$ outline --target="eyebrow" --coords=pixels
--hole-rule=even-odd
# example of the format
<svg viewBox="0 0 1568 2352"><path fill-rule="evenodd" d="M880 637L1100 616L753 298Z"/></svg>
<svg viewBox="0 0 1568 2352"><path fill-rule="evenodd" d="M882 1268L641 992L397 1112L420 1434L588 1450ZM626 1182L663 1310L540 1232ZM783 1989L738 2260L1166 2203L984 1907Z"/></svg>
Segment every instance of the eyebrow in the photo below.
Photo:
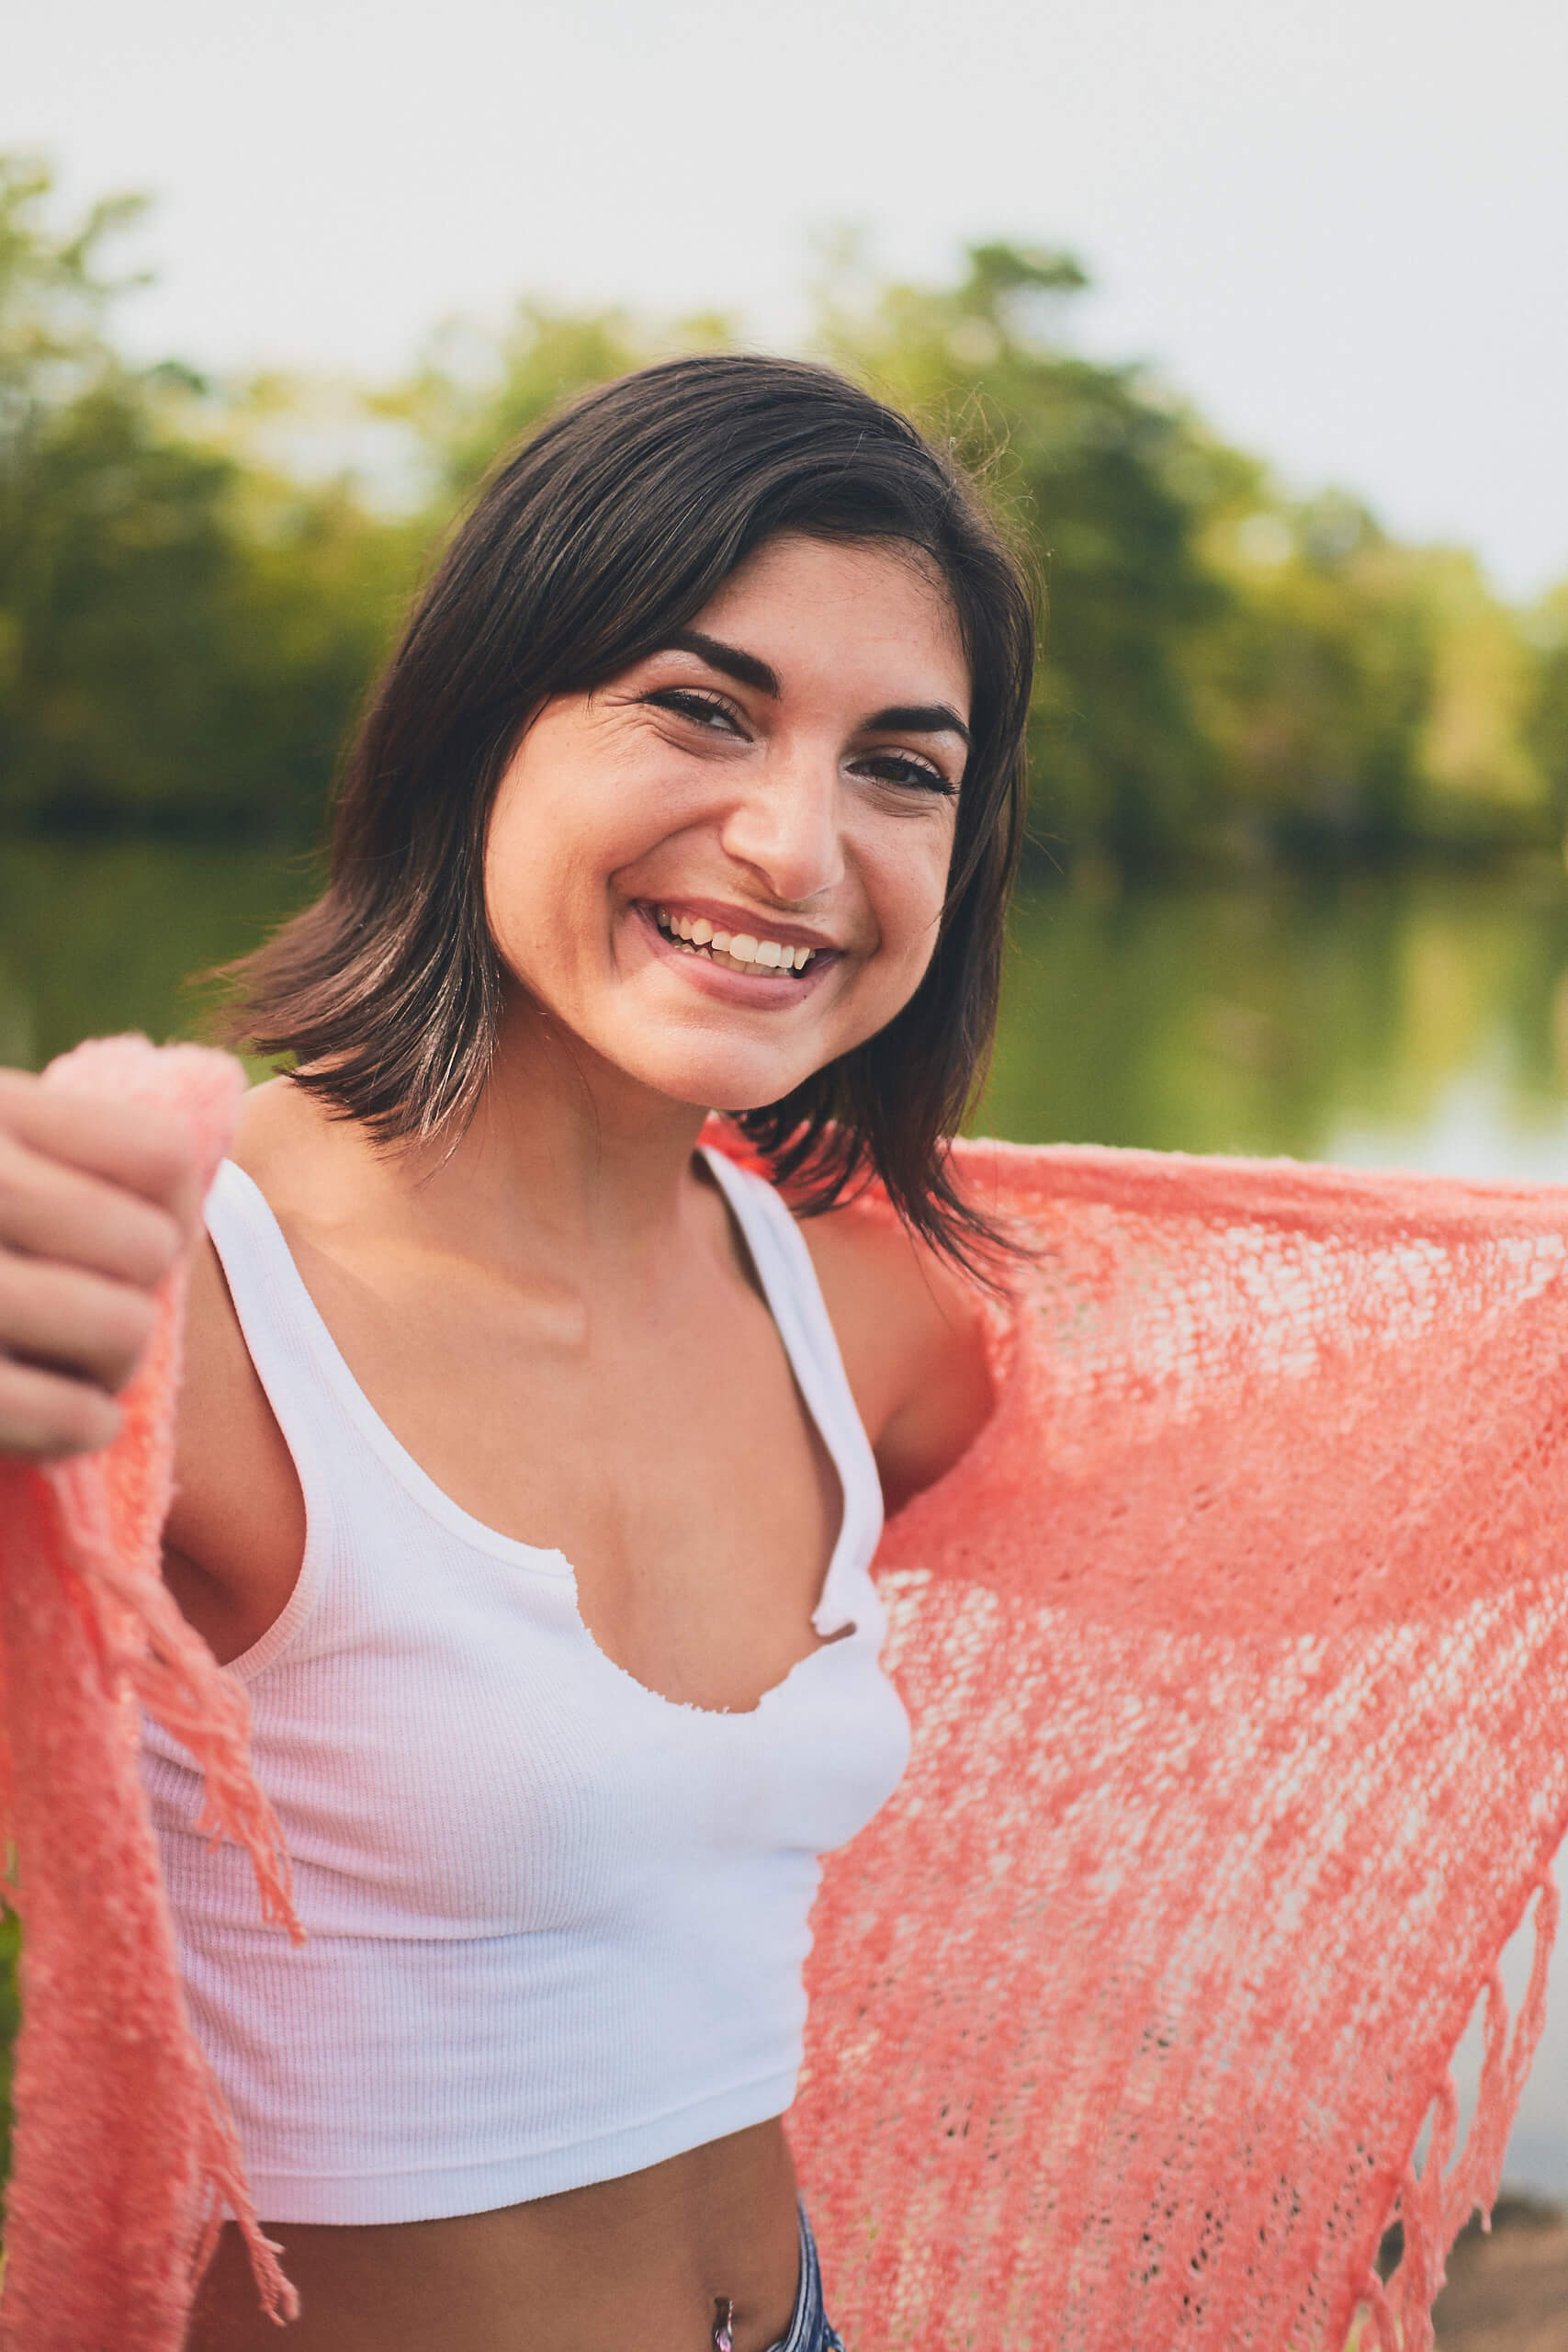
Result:
<svg viewBox="0 0 1568 2352"><path fill-rule="evenodd" d="M777 700L783 691L777 673L760 658L692 628L671 632L662 650L684 650L695 655L716 670ZM954 734L967 748L973 744L970 730L953 709L943 704L891 706L871 716L863 724L868 729L890 729L924 734Z"/></svg>
<svg viewBox="0 0 1568 2352"><path fill-rule="evenodd" d="M921 706L893 706L874 714L865 723L868 729L927 734L951 733L958 737L967 748L973 743L969 729L949 706L936 704Z"/></svg>
<svg viewBox="0 0 1568 2352"><path fill-rule="evenodd" d="M776 672L758 657L694 628L674 631L665 641L665 649L689 651L723 673L777 700L783 689Z"/></svg>

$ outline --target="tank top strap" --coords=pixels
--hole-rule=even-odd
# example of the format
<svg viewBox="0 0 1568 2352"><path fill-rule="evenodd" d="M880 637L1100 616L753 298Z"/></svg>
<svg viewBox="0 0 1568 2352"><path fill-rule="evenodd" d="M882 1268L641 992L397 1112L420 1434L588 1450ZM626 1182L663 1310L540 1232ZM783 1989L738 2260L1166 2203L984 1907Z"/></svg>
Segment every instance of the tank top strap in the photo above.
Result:
<svg viewBox="0 0 1568 2352"><path fill-rule="evenodd" d="M843 1495L844 1521L814 1619L818 1633L832 1633L857 1612L847 1586L868 1567L883 1525L883 1498L875 1461L856 1406L809 1251L794 1216L774 1186L711 1147L700 1148L739 1227L799 1387L837 1469Z"/></svg>
<svg viewBox="0 0 1568 2352"><path fill-rule="evenodd" d="M358 1418L343 1390L347 1371L307 1288L271 1208L255 1182L231 1160L222 1161L205 1203L205 1224L220 1260L246 1347L306 1491L307 1507L332 1489L333 1464L342 1469L344 1446Z"/></svg>

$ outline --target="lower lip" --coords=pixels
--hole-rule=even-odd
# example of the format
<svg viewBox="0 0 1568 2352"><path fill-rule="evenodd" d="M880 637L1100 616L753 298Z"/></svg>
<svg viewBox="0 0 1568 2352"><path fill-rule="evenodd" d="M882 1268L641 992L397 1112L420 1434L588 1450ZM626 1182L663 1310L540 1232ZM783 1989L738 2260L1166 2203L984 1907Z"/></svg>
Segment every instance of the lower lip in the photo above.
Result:
<svg viewBox="0 0 1568 2352"><path fill-rule="evenodd" d="M660 959L676 970L701 992L720 1002L761 1010L783 1009L800 1003L815 992L831 965L840 960L835 951L816 950L809 967L796 975L751 974L729 969L669 938L646 908L636 909L644 928Z"/></svg>

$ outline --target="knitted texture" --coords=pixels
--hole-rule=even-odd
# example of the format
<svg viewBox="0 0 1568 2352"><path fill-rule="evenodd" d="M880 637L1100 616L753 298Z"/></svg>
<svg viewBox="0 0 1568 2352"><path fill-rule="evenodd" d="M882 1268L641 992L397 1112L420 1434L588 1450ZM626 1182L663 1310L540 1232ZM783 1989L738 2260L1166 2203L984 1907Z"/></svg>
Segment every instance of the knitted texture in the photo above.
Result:
<svg viewBox="0 0 1568 2352"><path fill-rule="evenodd" d="M1425 2348L1445 2252L1472 2208L1494 2200L1508 2128L1540 2025L1554 1903L1549 1864L1568 1826L1568 1193L1160 1155L961 1146L964 1189L1011 1224L1033 1254L995 1332L998 1408L964 1461L890 1523L879 1564L893 1627L886 1659L915 1721L913 1766L893 1803L828 1871L814 1922L807 2075L791 2126L839 2324L866 2352L997 2346L1042 2352L1339 2352L1363 2299L1366 2345ZM1488 2003L1484 2083L1461 2155L1449 2060L1480 1994ZM1539 1947L1530 1995L1510 2036L1495 1963L1534 1896ZM1381 2236L1399 2218L1404 2259L1385 2291L1373 2272ZM1433 2150L1418 2180L1410 2159L1429 2114Z"/></svg>
<svg viewBox="0 0 1568 2352"><path fill-rule="evenodd" d="M37 1470L0 1462L0 1851L10 1841L16 1877L4 1892L23 1918L22 2030L14 2083L16 2123L0 2328L3 2352L178 2352L194 2290L228 2204L245 2226L264 2300L278 2314L296 2305L254 2220L233 2129L186 2021L176 1952L136 1761L140 1701L205 1768L209 1826L252 1851L265 1912L291 1928L286 1867L274 1822L246 1767L248 1701L180 1616L161 1578L159 1539L168 1503L186 1268L162 1285L153 1343L124 1396L121 1435L109 1452ZM231 1131L243 1076L228 1056L127 1038L96 1042L51 1068L46 1082L69 1090L159 1104L184 1115L209 1175Z"/></svg>
<svg viewBox="0 0 1568 2352"><path fill-rule="evenodd" d="M887 1659L915 1718L915 1759L898 1797L828 1871L816 1915L807 2068L791 2131L823 2247L831 2304L856 2352L1339 2352L1362 2299L1370 2345L1425 2346L1445 2250L1472 2205L1488 2206L1544 2001L1552 1853L1568 1826L1568 1574L1557 1532L1568 1505L1568 1194L1273 1165L975 1145L958 1150L970 1194L1012 1225L1031 1251L993 1325L998 1408L965 1460L889 1525L878 1570L893 1622ZM218 2193L247 2210L182 2012L117 1684L183 1638L157 1611L151 1556L175 1375L172 1291L167 1332L105 1470L13 1480L39 1508L4 1555L16 1833L29 1937L17 2180L0 2345L164 2352ZM243 1780L228 1681L183 1650L193 1695L180 1736L213 1761L208 1784L266 1863L267 1817ZM1489 2020L1482 2098L1461 2154L1448 2062L1480 1994ZM1535 1896L1540 1948L1529 1999L1510 2032L1495 1962ZM143 1499L118 1521L145 1550L109 1553L93 1485ZM1405 2257L1386 2290L1372 2268L1381 2236L1399 2217ZM79 2267L99 2298L57 2327L49 2299L75 2292ZM39 1619L17 1600L53 1583L67 1604ZM1433 2151L1418 2177L1411 2155L1429 2115Z"/></svg>

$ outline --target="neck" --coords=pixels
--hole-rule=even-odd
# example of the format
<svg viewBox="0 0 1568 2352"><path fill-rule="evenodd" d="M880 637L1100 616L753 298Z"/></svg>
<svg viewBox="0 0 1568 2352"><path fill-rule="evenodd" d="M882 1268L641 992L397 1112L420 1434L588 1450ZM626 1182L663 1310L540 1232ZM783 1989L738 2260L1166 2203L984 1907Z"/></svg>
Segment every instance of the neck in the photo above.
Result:
<svg viewBox="0 0 1568 2352"><path fill-rule="evenodd" d="M707 1108L671 1099L626 1076L527 1004L509 1007L487 1084L472 1125L450 1160L453 1175L464 1188L493 1193L510 1216L524 1200L536 1231L574 1250L642 1252L673 1227L689 1189L692 1156Z"/></svg>
<svg viewBox="0 0 1568 2352"><path fill-rule="evenodd" d="M367 1214L421 1241L522 1271L571 1271L574 1279L592 1281L596 1269L619 1281L633 1269L657 1263L690 1214L692 1157L706 1110L660 1094L612 1068L526 1004L510 1008L475 1115L461 1137L387 1149L377 1148L358 1123L332 1121L291 1090L277 1104L279 1121L306 1117L314 1130L310 1197L314 1212L363 1226ZM267 1142L258 1125L257 1145L240 1154L260 1176Z"/></svg>

